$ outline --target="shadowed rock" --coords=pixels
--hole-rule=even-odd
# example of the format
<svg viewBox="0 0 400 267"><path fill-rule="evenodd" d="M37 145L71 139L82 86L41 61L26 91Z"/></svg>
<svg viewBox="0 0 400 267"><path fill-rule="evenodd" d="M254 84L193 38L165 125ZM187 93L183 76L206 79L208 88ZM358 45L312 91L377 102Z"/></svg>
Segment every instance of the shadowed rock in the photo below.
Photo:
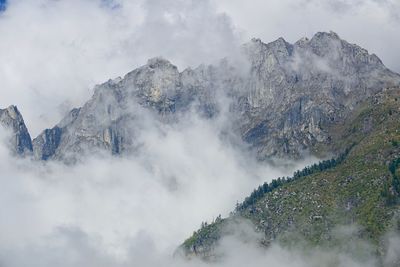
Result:
<svg viewBox="0 0 400 267"><path fill-rule="evenodd" d="M32 144L30 135L26 127L22 116L16 106L11 106L5 109L0 109L0 125L7 129L11 130L12 136L10 142L13 151L20 155L24 155L32 152Z"/></svg>

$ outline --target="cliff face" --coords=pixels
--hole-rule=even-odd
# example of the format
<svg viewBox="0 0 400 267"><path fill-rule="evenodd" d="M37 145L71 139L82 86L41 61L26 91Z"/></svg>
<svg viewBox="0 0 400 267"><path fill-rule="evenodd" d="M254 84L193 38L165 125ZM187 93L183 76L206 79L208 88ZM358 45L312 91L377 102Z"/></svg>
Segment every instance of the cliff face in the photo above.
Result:
<svg viewBox="0 0 400 267"><path fill-rule="evenodd" d="M12 136L10 142L12 150L16 153L20 155L24 155L32 152L32 144L30 135L26 127L22 116L18 110L16 106L11 106L5 109L0 109L0 125L7 129L11 130Z"/></svg>
<svg viewBox="0 0 400 267"><path fill-rule="evenodd" d="M53 128L44 131L33 141L35 157L39 159L62 159L74 154L98 149L107 150L114 154L119 154L134 150L136 146L137 127L143 122L143 109L148 109L155 116L147 119L152 120L159 120L165 123L176 121L178 113L182 113L194 108L205 117L213 117L216 112L215 97L212 86L207 85L213 81L211 68L201 67L195 70L188 69L180 73L176 67L166 60L159 58L148 60L148 64L129 73L125 77L109 81L96 87L93 97L81 108L72 110L62 121Z"/></svg>
<svg viewBox="0 0 400 267"><path fill-rule="evenodd" d="M138 123L138 109L145 108L152 110L157 119L166 123L177 120L180 114L194 109L207 118L212 118L218 115L224 103L229 102L229 111L234 122L232 131L249 143L261 160L270 156L300 158L303 152L314 152L314 147L320 143L329 145L330 135L326 130L328 126L340 122L363 100L386 87L400 84L400 76L392 72L384 66L377 56L368 54L366 50L340 39L338 34L332 33L318 33L310 40L304 38L291 45L281 38L271 43L267 44L255 39L243 46L243 53L248 60L249 68L243 73L243 66L234 66L226 60L215 66L201 66L195 69L187 69L180 73L176 67L166 60L159 58L149 60L147 64L129 73L124 77L109 81L96 87L93 97L81 108L72 110L64 120L51 129L45 130L33 142L35 156L39 159L60 159L77 152L99 149L105 149L116 155L134 149L138 145L135 141L136 132L134 125ZM227 97L229 101L222 101L221 96Z"/></svg>
<svg viewBox="0 0 400 267"><path fill-rule="evenodd" d="M318 33L310 40L304 38L292 45L281 39L266 45L257 39L244 46L251 59L251 69L248 84L248 107L245 111L247 118L242 121L242 133L245 139L254 145L261 157L275 155L283 157L287 155L294 157L300 157L302 150L307 150L319 143L329 143L330 134L326 131L327 126L334 124L342 120L360 102L383 88L399 84L399 75L392 72L385 67L377 56L368 54L366 50L340 39L336 33Z"/></svg>

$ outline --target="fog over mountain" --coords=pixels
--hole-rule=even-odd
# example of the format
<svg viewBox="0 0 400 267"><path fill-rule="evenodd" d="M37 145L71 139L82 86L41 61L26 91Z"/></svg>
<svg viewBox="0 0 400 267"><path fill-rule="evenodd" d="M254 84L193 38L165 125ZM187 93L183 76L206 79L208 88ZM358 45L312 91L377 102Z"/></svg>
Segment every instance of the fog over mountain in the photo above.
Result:
<svg viewBox="0 0 400 267"><path fill-rule="evenodd" d="M149 0L127 1L121 0L63 1L9 0L5 12L0 13L0 34L2 38L0 46L2 93L0 107L7 107L15 102L24 115L33 137L45 128L53 127L71 108L80 106L91 97L94 85L126 73L146 63L148 59L161 56L169 60L181 70L188 66L195 67L202 63L207 64L233 53L244 43L255 37L267 42L283 37L291 44L303 37L310 37L320 31L335 31L344 39L361 46L378 55L390 69L399 72L397 47L399 22L396 16L399 9L397 0L311 1L268 1L254 0L248 5L242 1L203 1L171 0L163 1Z"/></svg>
<svg viewBox="0 0 400 267"><path fill-rule="evenodd" d="M144 133L138 136L142 146L139 154L122 157L114 157L107 153L89 157L73 166L51 161L44 163L14 157L3 142L1 153L2 185L1 203L2 209L1 232L1 263L5 266L51 266L55 264L62 266L127 266L140 264L144 266L171 265L179 264L171 258L176 248L204 219L211 220L221 214L227 215L236 201L241 199L259 183L277 176L288 175L304 163L298 163L285 169L258 163L245 152L231 145L218 136L218 122L211 123L194 115L178 124L171 126L143 125ZM7 144L9 137L5 136L3 140Z"/></svg>
<svg viewBox="0 0 400 267"><path fill-rule="evenodd" d="M36 159L51 159L72 160L76 153L82 154L89 150L105 148L115 154L121 154L138 149L137 135L140 135L140 128L150 120L158 120L167 124L180 121L180 117L192 111L212 120L218 119L221 126L221 131L245 141L254 151L259 159L274 157L302 159L302 154L310 153L316 145L330 142L330 133L325 130L327 126L341 122L358 103L385 88L400 85L400 76L386 68L377 56L356 45L344 41L334 32L327 33L319 32L310 39L304 38L293 44L288 43L282 38L267 44L255 39L243 46L241 52L236 58L242 57L242 65L237 66L238 62L230 62L229 58L215 65L206 66L202 65L194 69L189 68L180 72L177 67L165 59L157 58L150 59L146 65L130 72L122 78L116 78L96 87L93 97L81 108L72 109L66 117L52 129L47 129L33 140L33 148ZM152 110L155 118L138 116L142 107Z"/></svg>
<svg viewBox="0 0 400 267"><path fill-rule="evenodd" d="M0 267L39 266L245 266L396 266L400 260L400 238L396 224L399 192L397 187L399 148L396 128L398 124L399 57L397 50L400 40L396 34L400 21L396 12L400 7L395 0L325 1L253 1L244 5L241 1L141 0L84 0L58 1L10 0L0 4L0 214ZM363 173L364 164L374 166L374 186L385 190L364 201L356 189L335 206L345 205L345 212L368 201L371 209L378 207L391 212L379 228L379 240L364 238L365 225L354 217L348 225L323 225L333 234L327 238L344 245L333 247L309 247L306 238L300 236L290 245L273 241L267 246L261 242L267 232L255 223L268 227L268 223L258 219L259 207L248 208L249 216L227 227L229 235L218 234L215 257L205 258L199 253L203 240L197 238L190 254L180 249L183 242L209 225L234 215L235 209L254 189L279 177L290 177L297 170L323 160L340 157L344 152L359 160L360 172L340 173L339 188L344 188ZM287 202L279 190L258 195ZM316 219L324 223L325 215L314 214L308 217L311 225ZM379 150L372 156L361 149L370 145ZM316 174L334 173L337 160L331 170L320 167ZM367 216L366 225L374 224L375 214ZM324 181L316 179L306 190ZM277 215L287 207L277 205ZM315 202L304 210L321 206Z"/></svg>

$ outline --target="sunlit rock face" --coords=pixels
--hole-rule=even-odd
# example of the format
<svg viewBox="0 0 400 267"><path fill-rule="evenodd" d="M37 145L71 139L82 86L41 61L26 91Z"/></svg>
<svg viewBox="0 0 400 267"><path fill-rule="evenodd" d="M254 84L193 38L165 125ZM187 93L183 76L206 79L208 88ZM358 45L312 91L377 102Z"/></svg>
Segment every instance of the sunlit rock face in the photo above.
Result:
<svg viewBox="0 0 400 267"><path fill-rule="evenodd" d="M5 109L0 109L0 126L4 129L11 131L11 139L9 143L11 147L12 151L20 155L24 155L28 154L32 152L32 144L30 135L25 124L22 116L16 106L11 106Z"/></svg>
<svg viewBox="0 0 400 267"><path fill-rule="evenodd" d="M365 49L340 39L336 33L322 33L317 34L310 39L304 38L291 45L282 38L267 44L255 39L243 46L243 55L247 61L245 67L232 63L227 59L214 66L200 66L194 69L186 69L181 72L170 62L161 58L150 59L147 64L129 73L125 77L111 80L96 87L92 98L83 107L73 110L56 126L41 133L33 142L35 157L39 159L64 159L74 155L93 150L106 150L114 154L119 154L134 150L138 145L137 140L138 130L143 122L142 109L150 110L151 118L162 123L172 123L179 120L181 114L195 111L203 117L211 119L221 115L221 110L228 110L231 121L228 131L234 133L248 143L260 159L272 157L299 158L317 144L329 143L329 133L324 130L325 126L340 122L362 100L387 87L400 84L400 76L386 68L377 56L369 54Z"/></svg>

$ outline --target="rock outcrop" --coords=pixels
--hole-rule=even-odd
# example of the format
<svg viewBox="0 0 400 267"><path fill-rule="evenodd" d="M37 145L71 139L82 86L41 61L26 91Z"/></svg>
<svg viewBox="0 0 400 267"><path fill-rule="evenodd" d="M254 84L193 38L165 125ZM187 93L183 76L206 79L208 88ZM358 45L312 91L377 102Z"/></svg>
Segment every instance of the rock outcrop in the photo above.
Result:
<svg viewBox="0 0 400 267"><path fill-rule="evenodd" d="M32 152L32 144L30 135L25 124L22 116L16 106L11 106L5 109L0 109L0 125L7 130L11 131L12 137L11 135L10 146L14 152L20 155L25 155Z"/></svg>
<svg viewBox="0 0 400 267"><path fill-rule="evenodd" d="M242 119L242 125L241 132L245 140L251 143L261 156L299 157L303 151L307 151L316 144L329 142L329 134L325 129L330 125L342 120L363 100L384 88L398 85L400 81L400 76L386 68L376 55L370 55L365 49L340 39L338 35L332 32L328 33L320 32L311 39L304 38L291 45L281 38L267 45L256 39L244 46L250 58L251 64L250 76L247 84L248 88L246 119Z"/></svg>
<svg viewBox="0 0 400 267"><path fill-rule="evenodd" d="M195 70L188 69L180 73L176 66L161 58L155 58L148 61L148 64L129 73L123 78L118 78L97 86L92 99L81 108L72 110L62 121L53 128L43 131L33 142L35 157L39 159L64 159L77 153L83 153L99 149L105 149L114 154L119 154L135 149L137 130L143 120L143 108L153 111L157 117L148 120L158 119L167 123L176 119L174 115L188 111L193 107L204 116L211 117L216 113L215 97L213 87L208 85L214 79L210 77L212 68L200 67Z"/></svg>

